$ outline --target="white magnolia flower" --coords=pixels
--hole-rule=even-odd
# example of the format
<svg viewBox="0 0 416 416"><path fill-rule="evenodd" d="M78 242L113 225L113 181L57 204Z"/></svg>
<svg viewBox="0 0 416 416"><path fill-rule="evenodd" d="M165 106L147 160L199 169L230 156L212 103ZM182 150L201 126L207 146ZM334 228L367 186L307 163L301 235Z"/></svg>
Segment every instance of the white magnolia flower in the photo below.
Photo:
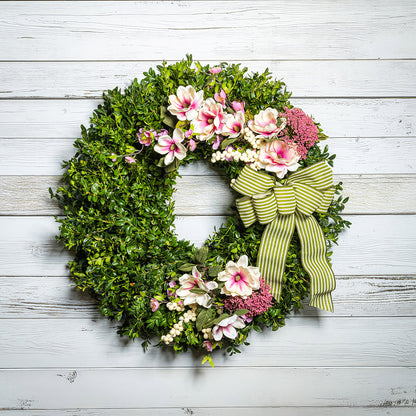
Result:
<svg viewBox="0 0 416 416"><path fill-rule="evenodd" d="M182 143L184 139L184 132L180 129L176 128L173 132L172 138L168 135L163 135L158 138L158 143L154 146L154 150L162 155L166 155L164 159L164 164L167 165L171 164L175 158L182 160L186 155L186 149Z"/></svg>
<svg viewBox="0 0 416 416"><path fill-rule="evenodd" d="M232 316L227 318L223 320L217 325L213 326L212 333L215 341L221 340L223 336L225 336L230 339L235 339L238 334L235 328L240 329L245 327L244 320L236 315Z"/></svg>
<svg viewBox="0 0 416 416"><path fill-rule="evenodd" d="M182 298L185 305L197 304L202 306L208 309L211 299L211 297L208 292L218 287L218 285L215 281L204 282L202 278L201 274L194 265L192 272L192 276L188 274L184 274L179 280L180 288L176 290L176 294ZM190 291L193 289L201 289L206 293L195 293Z"/></svg>
<svg viewBox="0 0 416 416"><path fill-rule="evenodd" d="M248 120L248 127L254 132L266 139L270 139L276 137L279 132L284 128L286 124L286 120L282 118L279 118L278 111L269 107L264 110L261 110L256 116L255 114L254 120Z"/></svg>
<svg viewBox="0 0 416 416"><path fill-rule="evenodd" d="M221 291L221 292L227 295L236 296L241 296L242 298L246 298L252 294L253 289L256 290L260 288L260 272L258 267L248 266L248 257L243 254L236 263L229 261L226 265L225 271L220 272L217 277L219 281L226 282Z"/></svg>
<svg viewBox="0 0 416 416"><path fill-rule="evenodd" d="M169 95L169 100L170 106L168 106L168 110L172 114L176 116L180 120L188 120L190 121L197 117L197 112L203 102L203 90L196 92L194 88L188 85L187 87L179 86L177 90L177 95Z"/></svg>

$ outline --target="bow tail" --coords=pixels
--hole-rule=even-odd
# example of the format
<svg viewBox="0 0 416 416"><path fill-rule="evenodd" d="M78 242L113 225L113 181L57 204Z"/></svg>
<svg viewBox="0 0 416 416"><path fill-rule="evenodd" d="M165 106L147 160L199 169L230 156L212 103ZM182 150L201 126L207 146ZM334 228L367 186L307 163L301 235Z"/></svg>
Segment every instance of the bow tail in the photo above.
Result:
<svg viewBox="0 0 416 416"><path fill-rule="evenodd" d="M278 302L281 296L282 284L287 254L289 246L295 227L295 215L280 215L268 224L263 233L260 244L258 255L257 265L261 272L262 276L271 287L271 293Z"/></svg>
<svg viewBox="0 0 416 416"><path fill-rule="evenodd" d="M327 250L324 236L321 228L313 216L305 216L296 212L296 226L302 247L301 254L301 259L303 267L308 272L311 281L310 298L310 305L327 311L333 312L333 304L331 292L335 289L335 276L327 260L326 254Z"/></svg>

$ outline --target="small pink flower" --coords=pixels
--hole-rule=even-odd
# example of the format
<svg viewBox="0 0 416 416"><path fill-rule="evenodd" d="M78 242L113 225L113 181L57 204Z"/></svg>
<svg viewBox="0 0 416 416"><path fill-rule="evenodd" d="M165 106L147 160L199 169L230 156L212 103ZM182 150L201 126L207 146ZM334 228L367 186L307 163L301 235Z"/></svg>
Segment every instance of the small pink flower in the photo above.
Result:
<svg viewBox="0 0 416 416"><path fill-rule="evenodd" d="M168 135L169 133L166 129L162 129L157 133L156 134L156 138L160 138L159 137L164 135Z"/></svg>
<svg viewBox="0 0 416 416"><path fill-rule="evenodd" d="M171 280L168 285L171 289L172 288L176 286L176 282L172 280L172 282Z"/></svg>
<svg viewBox="0 0 416 416"><path fill-rule="evenodd" d="M225 108L226 96L226 94L224 90L222 88L219 94L217 93L214 94L214 98L218 103L222 104L223 108Z"/></svg>
<svg viewBox="0 0 416 416"><path fill-rule="evenodd" d="M203 342L203 346L208 352L212 352L213 350L213 346L211 342L207 340Z"/></svg>
<svg viewBox="0 0 416 416"><path fill-rule="evenodd" d="M116 163L117 157L115 153L111 153L110 157L111 155L111 159L114 163L115 161Z"/></svg>
<svg viewBox="0 0 416 416"><path fill-rule="evenodd" d="M244 321L245 322L247 323L251 323L253 319L253 317L249 315L242 315L241 317Z"/></svg>
<svg viewBox="0 0 416 416"><path fill-rule="evenodd" d="M169 297L174 296L175 292L173 290L169 289L167 289L167 294Z"/></svg>
<svg viewBox="0 0 416 416"><path fill-rule="evenodd" d="M143 145L148 146L150 145L154 136L154 131L150 130L148 131L144 131L144 129L142 127L139 131L138 136L139 143Z"/></svg>
<svg viewBox="0 0 416 416"><path fill-rule="evenodd" d="M212 332L215 341L221 340L223 336L225 336L230 339L235 339L238 334L235 328L240 329L245 327L244 321L236 315L232 316L227 318L223 320L217 325L213 327Z"/></svg>
<svg viewBox="0 0 416 416"><path fill-rule="evenodd" d="M186 155L186 149L181 142L184 140L184 134L181 129L175 128L173 133L173 137L166 135L160 136L157 144L155 145L154 150L162 155L165 154L164 161L165 165L169 165L176 158L182 160Z"/></svg>
<svg viewBox="0 0 416 416"><path fill-rule="evenodd" d="M196 142L192 139L190 139L189 142L189 148L192 152L193 151L196 149Z"/></svg>
<svg viewBox="0 0 416 416"><path fill-rule="evenodd" d="M217 135L214 141L212 146L213 150L217 150L219 148L221 141L221 137L218 135Z"/></svg>
<svg viewBox="0 0 416 416"><path fill-rule="evenodd" d="M197 115L197 111L203 102L203 90L196 92L194 88L189 85L185 87L181 86L178 87L176 95L169 95L169 101L170 105L168 106L168 110L172 114L176 116L180 120L187 120L192 121Z"/></svg>
<svg viewBox="0 0 416 416"><path fill-rule="evenodd" d="M296 171L300 165L298 163L300 156L293 147L280 140L277 139L271 142L268 142L260 148L259 163L260 167L266 169L267 171L274 172L278 178L283 178L288 171Z"/></svg>
<svg viewBox="0 0 416 416"><path fill-rule="evenodd" d="M221 134L224 126L224 116L223 109L221 104L215 102L212 98L208 98L205 102L203 106L200 110L197 117L193 122L193 128L194 132L200 135L199 139L203 141L210 139L214 134Z"/></svg>
<svg viewBox="0 0 416 416"><path fill-rule="evenodd" d="M126 162L130 164L132 164L136 163L136 159L132 157L128 156L126 156L125 159Z"/></svg>
<svg viewBox="0 0 416 416"><path fill-rule="evenodd" d="M215 66L217 67L211 67L209 70L210 73L213 74L217 74L221 72L222 71L221 67Z"/></svg>
<svg viewBox="0 0 416 416"><path fill-rule="evenodd" d="M236 101L233 101L232 104L232 106L235 112L241 111L241 112L245 113L245 103L244 101L240 102Z"/></svg>
<svg viewBox="0 0 416 416"><path fill-rule="evenodd" d="M185 137L188 138L191 136L192 136L193 132L193 130L191 129L187 130L185 133Z"/></svg>
<svg viewBox="0 0 416 416"><path fill-rule="evenodd" d="M150 301L150 304L152 312L153 312L157 311L160 305L160 304L156 299L152 298Z"/></svg>

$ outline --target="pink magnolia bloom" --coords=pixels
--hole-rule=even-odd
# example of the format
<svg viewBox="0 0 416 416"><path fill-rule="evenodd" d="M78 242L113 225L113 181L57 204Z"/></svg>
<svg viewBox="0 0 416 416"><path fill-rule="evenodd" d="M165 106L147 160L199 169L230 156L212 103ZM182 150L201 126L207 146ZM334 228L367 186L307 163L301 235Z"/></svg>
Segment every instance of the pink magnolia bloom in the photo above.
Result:
<svg viewBox="0 0 416 416"><path fill-rule="evenodd" d="M245 327L244 321L236 315L232 316L227 318L223 320L217 325L213 327L212 332L215 341L220 341L224 335L225 336L230 339L235 339L238 334L235 328L240 329Z"/></svg>
<svg viewBox="0 0 416 416"><path fill-rule="evenodd" d="M150 304L152 312L154 312L159 308L160 304L156 299L152 298L150 301Z"/></svg>
<svg viewBox="0 0 416 416"><path fill-rule="evenodd" d="M260 272L258 267L248 266L248 257L243 254L236 263L229 261L226 265L225 271L220 272L217 277L219 281L226 282L221 291L221 292L227 295L238 296L245 298L251 295L253 291L259 289L260 285Z"/></svg>
<svg viewBox="0 0 416 416"><path fill-rule="evenodd" d="M237 112L239 111L243 112L244 115L245 111L245 102L243 101L241 102L235 101L232 102L232 107L236 113Z"/></svg>
<svg viewBox="0 0 416 416"><path fill-rule="evenodd" d="M136 159L132 157L128 156L126 156L125 159L126 162L130 164L132 164L136 163Z"/></svg>
<svg viewBox="0 0 416 416"><path fill-rule="evenodd" d="M193 151L196 149L196 142L192 139L190 139L189 142L189 148L192 152Z"/></svg>
<svg viewBox="0 0 416 416"><path fill-rule="evenodd" d="M177 95L169 95L169 102L171 105L167 107L171 114L175 115L179 120L187 120L192 121L197 115L197 111L200 107L203 102L203 90L196 92L194 88L188 85L187 87L179 86L177 90Z"/></svg>
<svg viewBox="0 0 416 416"><path fill-rule="evenodd" d="M288 171L296 171L300 165L298 163L300 156L293 147L278 139L271 142L268 142L260 147L260 151L259 160L258 160L260 167L266 169L267 171L274 172L278 178L283 178Z"/></svg>
<svg viewBox="0 0 416 416"><path fill-rule="evenodd" d="M197 118L193 122L193 131L201 136L198 138L203 141L207 140L215 134L221 134L224 126L225 117L222 106L221 104L215 102L212 98L208 98L205 102L203 106L198 113Z"/></svg>
<svg viewBox="0 0 416 416"><path fill-rule="evenodd" d="M163 155L164 154L166 155L164 161L165 165L169 165L176 158L182 160L186 155L186 149L181 142L184 140L184 132L180 129L176 128L173 132L173 137L166 135L160 136L157 143L154 148L155 151Z"/></svg>
<svg viewBox="0 0 416 416"><path fill-rule="evenodd" d="M217 74L221 72L223 70L220 67L216 66L217 67L213 67L209 69L209 72L212 74Z"/></svg>
<svg viewBox="0 0 416 416"><path fill-rule="evenodd" d="M239 136L244 127L245 121L244 113L241 111L237 111L236 113L232 115L228 115L226 119L226 123L223 131L223 135L227 135L231 138L235 138Z"/></svg>
<svg viewBox="0 0 416 416"><path fill-rule="evenodd" d="M285 119L280 118L277 110L270 108L260 111L256 116L255 114L254 120L248 120L248 127L254 132L267 139L276 137L279 132L285 127L286 121Z"/></svg>
<svg viewBox="0 0 416 416"><path fill-rule="evenodd" d="M180 288L176 290L176 294L184 301L184 305L188 305L196 303L207 308L208 308L211 298L208 293L210 291L217 288L218 284L214 281L206 282L203 281L201 273L197 269L194 265L192 272L192 276L188 274L181 276L179 280ZM193 289L197 289L197 288L201 289L207 293L194 293L190 291Z"/></svg>
<svg viewBox="0 0 416 416"><path fill-rule="evenodd" d="M225 108L226 96L226 94L224 90L222 88L219 94L217 93L214 94L214 99L218 102L222 104L223 108Z"/></svg>
<svg viewBox="0 0 416 416"><path fill-rule="evenodd" d="M211 342L207 340L203 342L203 346L208 352L212 352L213 350L213 346Z"/></svg>

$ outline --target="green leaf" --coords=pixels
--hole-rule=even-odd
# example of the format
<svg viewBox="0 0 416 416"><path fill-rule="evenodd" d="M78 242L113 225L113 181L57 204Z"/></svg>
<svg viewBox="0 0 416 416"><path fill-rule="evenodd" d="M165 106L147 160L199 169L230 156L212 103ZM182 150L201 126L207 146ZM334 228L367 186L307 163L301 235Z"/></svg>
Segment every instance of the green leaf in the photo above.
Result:
<svg viewBox="0 0 416 416"><path fill-rule="evenodd" d="M207 362L212 366L210 367L214 368L214 364L211 356L207 355L206 357L205 355L202 361L202 365L206 363Z"/></svg>
<svg viewBox="0 0 416 416"><path fill-rule="evenodd" d="M239 316L245 315L245 314L249 313L249 310L245 309L238 309L240 310L236 310L233 314Z"/></svg>
<svg viewBox="0 0 416 416"><path fill-rule="evenodd" d="M158 167L163 167L165 166L164 161L165 157L164 156L160 158L156 165Z"/></svg>
<svg viewBox="0 0 416 416"><path fill-rule="evenodd" d="M207 322L212 319L212 309L205 309L205 308L201 310L197 317L196 322L195 321L197 331L201 331L206 323Z"/></svg>
<svg viewBox="0 0 416 416"><path fill-rule="evenodd" d="M172 128L175 128L176 123L175 121L169 114L166 107L165 106L161 106L160 109L160 113L162 122L168 126Z"/></svg>
<svg viewBox="0 0 416 416"><path fill-rule="evenodd" d="M181 266L180 266L178 270L180 271L187 272L191 272L193 268L194 266L195 268L195 264L190 263L186 263Z"/></svg>
<svg viewBox="0 0 416 416"><path fill-rule="evenodd" d="M212 319L205 323L204 328L208 328L218 324L219 323L223 320L229 317L230 315L226 313L224 313L222 314L216 318Z"/></svg>
<svg viewBox="0 0 416 416"><path fill-rule="evenodd" d="M218 265L214 265L209 268L208 273L209 277L213 277L211 278L217 277L217 276L223 269L222 267Z"/></svg>
<svg viewBox="0 0 416 416"><path fill-rule="evenodd" d="M198 264L204 264L208 256L208 247L204 246L197 250L196 249L195 255L194 253L193 260Z"/></svg>
<svg viewBox="0 0 416 416"><path fill-rule="evenodd" d="M166 166L165 168L165 172L169 173L175 171L179 168L180 164L181 163L179 159L175 158L172 163Z"/></svg>
<svg viewBox="0 0 416 416"><path fill-rule="evenodd" d="M222 142L220 147L221 147L222 151L223 150L228 146L235 142L235 141L239 139L237 138L229 138L231 139L227 139Z"/></svg>
<svg viewBox="0 0 416 416"><path fill-rule="evenodd" d="M192 288L194 289L190 289L191 294L192 293L199 294L204 294L208 293L204 290L199 288Z"/></svg>

